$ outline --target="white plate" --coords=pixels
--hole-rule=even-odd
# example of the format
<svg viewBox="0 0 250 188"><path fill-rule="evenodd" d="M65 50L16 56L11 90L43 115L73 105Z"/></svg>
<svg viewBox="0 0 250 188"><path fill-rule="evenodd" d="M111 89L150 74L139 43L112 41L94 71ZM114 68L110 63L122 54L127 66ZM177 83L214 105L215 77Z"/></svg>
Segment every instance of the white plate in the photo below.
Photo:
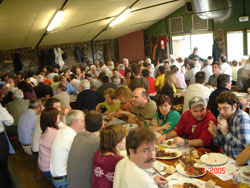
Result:
<svg viewBox="0 0 250 188"><path fill-rule="evenodd" d="M189 174L185 171L183 166L179 163L176 167L176 170L181 174L187 177L200 177L205 175L206 173L206 169L205 172L203 174L195 176L196 175L191 175ZM197 167L206 168L204 166L200 165L197 163L194 164L196 168Z"/></svg>
<svg viewBox="0 0 250 188"><path fill-rule="evenodd" d="M250 180L250 176L243 175L245 174L242 172L249 172L250 170L250 165L246 166L245 166L241 168L240 168L239 172L240 176L248 180Z"/></svg>
<svg viewBox="0 0 250 188"><path fill-rule="evenodd" d="M232 92L238 97L245 97L249 94L248 93L242 92Z"/></svg>
<svg viewBox="0 0 250 188"><path fill-rule="evenodd" d="M170 149L164 149L166 153L167 152L176 152L177 154L177 156L175 157L156 157L157 159L166 160L170 160L178 158L182 155L182 152L178 150Z"/></svg>
<svg viewBox="0 0 250 188"><path fill-rule="evenodd" d="M190 179L184 178L186 179L177 179L179 180L175 179L171 180L168 182L168 188L173 188L175 184L176 185L181 185L185 183L191 183L199 187L199 188L203 187L202 186L201 187L197 181L194 180L196 179Z"/></svg>
<svg viewBox="0 0 250 188"><path fill-rule="evenodd" d="M202 155L200 159L201 161L202 162L206 164L207 165L211 165L216 166L226 164L228 162L228 158L227 156L220 153L209 153Z"/></svg>
<svg viewBox="0 0 250 188"><path fill-rule="evenodd" d="M162 144L166 147L169 148L177 148L180 147L174 144L170 146L168 145L167 144L168 140L169 141L173 142L174 139L172 138L167 140Z"/></svg>

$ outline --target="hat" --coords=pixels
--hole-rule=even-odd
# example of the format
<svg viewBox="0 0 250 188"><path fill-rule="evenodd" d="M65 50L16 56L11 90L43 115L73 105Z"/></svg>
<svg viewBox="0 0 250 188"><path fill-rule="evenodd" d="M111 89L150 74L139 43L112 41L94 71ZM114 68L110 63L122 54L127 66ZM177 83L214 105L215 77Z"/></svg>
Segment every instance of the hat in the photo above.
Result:
<svg viewBox="0 0 250 188"><path fill-rule="evenodd" d="M202 105L206 107L207 103L203 98L199 96L194 96L196 97L192 97L189 101L189 108L190 108L194 107L198 105Z"/></svg>

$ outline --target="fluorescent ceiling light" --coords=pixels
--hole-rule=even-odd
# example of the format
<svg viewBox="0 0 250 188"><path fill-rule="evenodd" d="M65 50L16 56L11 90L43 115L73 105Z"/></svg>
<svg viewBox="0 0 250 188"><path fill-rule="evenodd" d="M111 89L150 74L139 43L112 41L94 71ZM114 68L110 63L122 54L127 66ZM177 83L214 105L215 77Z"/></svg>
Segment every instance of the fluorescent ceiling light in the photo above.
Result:
<svg viewBox="0 0 250 188"><path fill-rule="evenodd" d="M120 15L112 21L109 25L111 27L112 27L118 23L119 22L123 20L132 10L130 7L129 9L127 9Z"/></svg>
<svg viewBox="0 0 250 188"><path fill-rule="evenodd" d="M57 24L59 23L62 18L64 12L61 10L59 11L58 11L52 20L47 28L47 31L52 31Z"/></svg>

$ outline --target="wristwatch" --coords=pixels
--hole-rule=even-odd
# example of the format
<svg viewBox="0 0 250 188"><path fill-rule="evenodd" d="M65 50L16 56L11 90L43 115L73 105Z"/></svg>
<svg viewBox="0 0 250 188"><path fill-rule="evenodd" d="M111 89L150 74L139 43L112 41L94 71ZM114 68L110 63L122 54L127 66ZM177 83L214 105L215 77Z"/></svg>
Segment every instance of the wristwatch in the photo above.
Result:
<svg viewBox="0 0 250 188"><path fill-rule="evenodd" d="M188 139L183 140L185 141L185 145L188 145Z"/></svg>

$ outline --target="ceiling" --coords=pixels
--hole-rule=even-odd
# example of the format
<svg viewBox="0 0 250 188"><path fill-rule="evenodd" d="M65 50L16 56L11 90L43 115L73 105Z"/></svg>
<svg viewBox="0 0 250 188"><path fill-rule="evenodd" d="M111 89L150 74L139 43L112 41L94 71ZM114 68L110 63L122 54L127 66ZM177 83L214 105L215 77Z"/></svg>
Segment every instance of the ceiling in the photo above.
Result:
<svg viewBox="0 0 250 188"><path fill-rule="evenodd" d="M60 9L64 2L64 0L4 0L0 5L0 50L15 49L19 48L32 47L36 46L44 33L50 21L59 8ZM63 9L65 13L63 18L53 31L45 36L39 46L58 44L70 43L88 41L92 39L111 22L113 18L108 19L96 22L73 28L72 27L97 20L117 15L126 8L133 4L136 0L68 0ZM132 8L132 12L122 21L112 28L109 28L100 34L95 40L114 39L120 36L136 31L148 28L150 26L173 12L185 4L185 0L179 0L171 3L172 0L139 0ZM163 5L138 11L135 10L153 5L159 4L166 2L171 2Z"/></svg>

